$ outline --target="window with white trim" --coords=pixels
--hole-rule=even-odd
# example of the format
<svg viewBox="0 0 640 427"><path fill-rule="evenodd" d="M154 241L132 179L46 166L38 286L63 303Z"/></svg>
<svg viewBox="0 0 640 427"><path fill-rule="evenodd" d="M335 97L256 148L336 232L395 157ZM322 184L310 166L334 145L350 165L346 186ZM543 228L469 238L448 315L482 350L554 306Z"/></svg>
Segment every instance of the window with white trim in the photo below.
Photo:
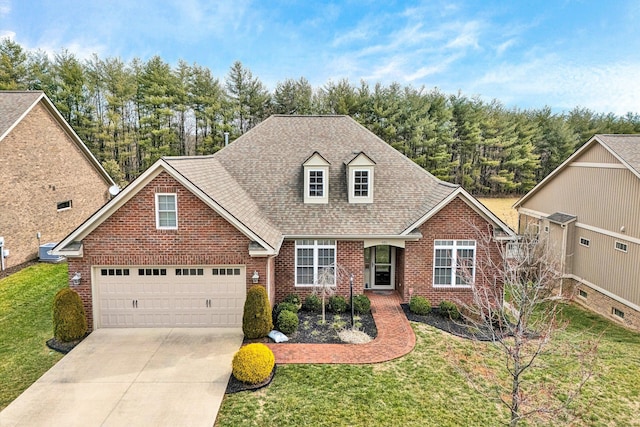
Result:
<svg viewBox="0 0 640 427"><path fill-rule="evenodd" d="M369 170L353 170L354 175L353 179L354 185L353 192L354 190L354 197L369 197L369 190L370 192L369 183Z"/></svg>
<svg viewBox="0 0 640 427"><path fill-rule="evenodd" d="M173 193L158 193L156 196L156 227L159 229L178 229L177 218L177 195Z"/></svg>
<svg viewBox="0 0 640 427"><path fill-rule="evenodd" d="M313 169L308 171L309 176L308 179L308 197L316 197L321 198L325 197L325 183L324 170L318 169Z"/></svg>
<svg viewBox="0 0 640 427"><path fill-rule="evenodd" d="M625 243L619 241L615 241L615 249L619 251L624 252L626 253L628 249L628 245Z"/></svg>
<svg viewBox="0 0 640 427"><path fill-rule="evenodd" d="M579 244L583 246L588 247L590 246L590 240L586 238L582 237L580 237L580 239Z"/></svg>
<svg viewBox="0 0 640 427"><path fill-rule="evenodd" d="M72 208L72 200L65 200L67 201L57 202L56 206L58 211L67 210Z"/></svg>
<svg viewBox="0 0 640 427"><path fill-rule="evenodd" d="M474 240L434 240L434 263L433 286L469 286L473 283L475 276L475 265L476 243Z"/></svg>
<svg viewBox="0 0 640 427"><path fill-rule="evenodd" d="M335 284L335 278L336 244L335 240L297 240L295 243L295 286L312 286L317 283L322 282L333 285Z"/></svg>

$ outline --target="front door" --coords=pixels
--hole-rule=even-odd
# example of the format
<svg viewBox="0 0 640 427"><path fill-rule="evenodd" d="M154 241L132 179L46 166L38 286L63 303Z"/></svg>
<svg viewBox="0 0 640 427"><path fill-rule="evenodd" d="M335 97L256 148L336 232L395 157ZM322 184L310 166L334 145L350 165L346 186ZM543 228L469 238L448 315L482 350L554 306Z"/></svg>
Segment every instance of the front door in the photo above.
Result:
<svg viewBox="0 0 640 427"><path fill-rule="evenodd" d="M390 290L395 289L395 247L386 245L380 245L367 248L365 248L365 272L364 274L366 283L370 289L383 289Z"/></svg>

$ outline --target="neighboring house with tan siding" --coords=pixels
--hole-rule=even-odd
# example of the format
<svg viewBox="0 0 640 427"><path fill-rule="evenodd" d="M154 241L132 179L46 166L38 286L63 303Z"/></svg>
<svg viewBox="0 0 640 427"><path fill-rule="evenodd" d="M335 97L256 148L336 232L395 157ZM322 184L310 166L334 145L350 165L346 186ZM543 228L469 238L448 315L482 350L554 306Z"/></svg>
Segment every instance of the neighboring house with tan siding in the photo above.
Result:
<svg viewBox="0 0 640 427"><path fill-rule="evenodd" d="M519 233L536 232L548 239L553 250L557 252L560 261L565 284L575 285L574 294L575 300L599 313L640 330L640 135L595 135L563 163L514 205L519 214Z"/></svg>
<svg viewBox="0 0 640 427"><path fill-rule="evenodd" d="M95 158L42 91L0 91L0 242L6 257L2 257L1 270L12 267L38 257L39 244L58 242L104 204L108 199L108 189L115 184Z"/></svg>
<svg viewBox="0 0 640 427"><path fill-rule="evenodd" d="M413 294L428 297L433 305L445 300L472 302L474 285L497 286L486 271L472 278L476 265L486 265L487 255L500 262L499 241L515 238L514 232L461 187L439 180L352 119L345 116L272 116L211 156L162 158L60 243L53 252L69 256L69 278L81 277L74 287L81 296L92 328L122 327L241 326L246 289L257 283L265 287L272 303L282 301L289 292L307 296L322 277L336 284L336 293L349 296L351 274L355 295L367 290L399 293L405 301ZM485 248L476 248L477 228L495 237L490 256ZM336 268L343 272L336 280Z"/></svg>

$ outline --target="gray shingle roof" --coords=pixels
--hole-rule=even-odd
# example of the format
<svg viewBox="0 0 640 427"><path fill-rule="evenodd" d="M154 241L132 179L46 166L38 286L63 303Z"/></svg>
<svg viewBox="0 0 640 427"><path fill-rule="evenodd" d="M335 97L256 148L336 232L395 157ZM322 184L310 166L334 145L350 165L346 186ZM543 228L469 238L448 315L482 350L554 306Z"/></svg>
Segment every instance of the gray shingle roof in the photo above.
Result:
<svg viewBox="0 0 640 427"><path fill-rule="evenodd" d="M577 219L575 218L578 218L574 215L567 214L559 212L557 212L547 217L546 219L552 222L562 225L567 224Z"/></svg>
<svg viewBox="0 0 640 427"><path fill-rule="evenodd" d="M459 187L437 179L349 117L345 116L272 116L212 156L164 159L177 171L209 195L242 222L270 240L279 233L283 236L399 235ZM346 165L358 152L362 152L374 161L374 202L370 204L348 204ZM329 162L329 204L303 204L303 163L316 151Z"/></svg>
<svg viewBox="0 0 640 427"><path fill-rule="evenodd" d="M42 96L43 92L41 91L0 91L0 136L1 138L31 106Z"/></svg>
<svg viewBox="0 0 640 427"><path fill-rule="evenodd" d="M605 144L638 173L640 173L640 135L628 134L610 134L606 135L595 135L601 142Z"/></svg>

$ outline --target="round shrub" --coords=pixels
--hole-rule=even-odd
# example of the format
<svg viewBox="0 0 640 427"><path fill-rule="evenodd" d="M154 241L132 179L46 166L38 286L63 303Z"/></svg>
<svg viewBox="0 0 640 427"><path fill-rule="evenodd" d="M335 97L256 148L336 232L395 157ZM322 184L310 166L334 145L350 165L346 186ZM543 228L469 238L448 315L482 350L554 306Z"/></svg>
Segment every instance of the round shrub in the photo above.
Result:
<svg viewBox="0 0 640 427"><path fill-rule="evenodd" d="M243 322L242 326L244 335L249 339L253 339L266 337L273 328L273 323L270 306L265 287L258 285L254 285L248 291L244 306L243 318Z"/></svg>
<svg viewBox="0 0 640 427"><path fill-rule="evenodd" d="M460 319L461 315L459 310L456 304L450 301L442 301L439 306L440 312L442 316L450 318L452 320L456 320Z"/></svg>
<svg viewBox="0 0 640 427"><path fill-rule="evenodd" d="M285 302L293 304L298 307L298 309L301 307L302 303L300 296L294 293L290 293L292 294L288 294L284 299L283 302Z"/></svg>
<svg viewBox="0 0 640 427"><path fill-rule="evenodd" d="M278 316L276 325L278 330L285 334L292 334L297 331L299 323L298 315L296 313L286 310L282 310Z"/></svg>
<svg viewBox="0 0 640 427"><path fill-rule="evenodd" d="M303 307L306 311L315 312L320 312L322 309L322 302L320 298L316 295L312 294L305 298L303 305Z"/></svg>
<svg viewBox="0 0 640 427"><path fill-rule="evenodd" d="M329 298L329 301L328 305L330 310L334 313L344 313L347 309L347 303L346 299L342 296L338 295L334 295Z"/></svg>
<svg viewBox="0 0 640 427"><path fill-rule="evenodd" d="M232 363L232 374L239 381L250 384L257 384L266 380L270 375L275 365L275 357L272 351L266 345L259 343L253 343L245 346L239 349L234 356Z"/></svg>
<svg viewBox="0 0 640 427"><path fill-rule="evenodd" d="M54 336L56 340L64 342L74 341L80 339L87 333L88 327L85 313L81 299L77 292L69 288L63 288L55 295L53 303L53 318Z"/></svg>
<svg viewBox="0 0 640 427"><path fill-rule="evenodd" d="M283 311L290 311L294 313L298 313L298 306L288 302L282 302L280 303L275 305L273 309L273 323L276 325L279 314Z"/></svg>
<svg viewBox="0 0 640 427"><path fill-rule="evenodd" d="M420 315L424 315L428 314L431 310L431 305L428 299L424 297L420 296L413 296L410 301L409 306L410 311L415 314Z"/></svg>
<svg viewBox="0 0 640 427"><path fill-rule="evenodd" d="M370 310L370 306L371 304L369 298L365 295L360 294L362 295L358 295L354 296L353 301L353 307L355 312L361 314L365 314L369 312Z"/></svg>

